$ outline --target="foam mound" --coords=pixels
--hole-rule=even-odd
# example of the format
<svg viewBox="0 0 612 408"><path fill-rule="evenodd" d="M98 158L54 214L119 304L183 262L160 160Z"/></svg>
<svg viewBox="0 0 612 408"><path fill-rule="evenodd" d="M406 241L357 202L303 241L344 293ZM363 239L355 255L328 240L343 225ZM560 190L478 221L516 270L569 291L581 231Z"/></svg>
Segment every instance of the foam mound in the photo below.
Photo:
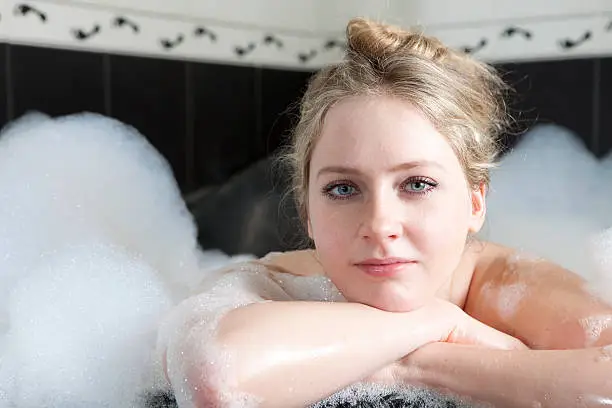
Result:
<svg viewBox="0 0 612 408"><path fill-rule="evenodd" d="M137 400L150 390L164 388L155 351L156 331L159 318L186 295L202 278L205 271L230 261L223 253L199 251L194 222L184 203L168 163L136 130L117 121L96 114L78 114L55 119L33 112L10 124L0 134L0 323L0 407L119 407L138 406Z"/></svg>
<svg viewBox="0 0 612 408"><path fill-rule="evenodd" d="M599 235L612 222L612 189L608 180L612 177L612 160L601 162L589 152L578 136L565 128L555 125L538 125L525 135L521 142L501 160L499 167L492 172L491 187L487 200L487 220L480 236L485 239L513 247L553 261L589 279L601 272L594 261L593 246ZM598 251L612 252L612 248L598 245Z"/></svg>

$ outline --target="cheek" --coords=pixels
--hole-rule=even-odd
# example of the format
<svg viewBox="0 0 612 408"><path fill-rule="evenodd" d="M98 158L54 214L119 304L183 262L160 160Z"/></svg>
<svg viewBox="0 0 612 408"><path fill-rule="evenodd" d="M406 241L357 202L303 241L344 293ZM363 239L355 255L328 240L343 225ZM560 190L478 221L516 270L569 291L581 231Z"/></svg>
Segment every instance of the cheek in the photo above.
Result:
<svg viewBox="0 0 612 408"><path fill-rule="evenodd" d="M312 199L310 203L309 212L310 225L312 237L318 247L322 249L330 245L337 245L348 240L354 230L354 222L355 218L353 214L352 206L348 205L341 205L337 206L326 203L321 199Z"/></svg>
<svg viewBox="0 0 612 408"><path fill-rule="evenodd" d="M468 200L459 195L451 197L448 195L438 197L430 202L426 211L424 211L422 220L414 230L414 239L415 243L423 253L431 258L441 260L444 258L443 254L447 254L454 259L457 254L463 252L465 242L467 237L470 208L468 204Z"/></svg>
<svg viewBox="0 0 612 408"><path fill-rule="evenodd" d="M311 237L314 241L318 257L327 272L334 271L339 271L346 266L346 256L353 252L351 250L355 240L355 217L351 215L351 211L350 206L340 206L343 208L330 208L331 206L313 200L310 210L310 215Z"/></svg>

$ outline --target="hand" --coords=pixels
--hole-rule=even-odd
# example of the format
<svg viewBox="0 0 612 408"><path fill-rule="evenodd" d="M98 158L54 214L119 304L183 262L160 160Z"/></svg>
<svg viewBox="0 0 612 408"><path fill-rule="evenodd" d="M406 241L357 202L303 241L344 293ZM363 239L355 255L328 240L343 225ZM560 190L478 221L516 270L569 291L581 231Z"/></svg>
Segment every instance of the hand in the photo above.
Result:
<svg viewBox="0 0 612 408"><path fill-rule="evenodd" d="M516 338L493 328L477 320L452 303L437 299L424 307L430 307L437 319L441 319L443 323L443 327L439 341L486 347L486 348L506 350L525 350L529 348L526 345Z"/></svg>
<svg viewBox="0 0 612 408"><path fill-rule="evenodd" d="M427 313L432 315L432 320L441 322L439 334L439 338L435 339L434 343L444 342L476 346L493 349L508 350L528 350L527 346L516 338L493 328L475 319L455 305L449 302L436 299L423 306ZM366 377L363 381L368 382L391 385L399 382L419 385L420 374L418 364L414 364L414 359L421 349L417 349L403 358L386 366ZM426 345L421 348L426 348L430 345Z"/></svg>

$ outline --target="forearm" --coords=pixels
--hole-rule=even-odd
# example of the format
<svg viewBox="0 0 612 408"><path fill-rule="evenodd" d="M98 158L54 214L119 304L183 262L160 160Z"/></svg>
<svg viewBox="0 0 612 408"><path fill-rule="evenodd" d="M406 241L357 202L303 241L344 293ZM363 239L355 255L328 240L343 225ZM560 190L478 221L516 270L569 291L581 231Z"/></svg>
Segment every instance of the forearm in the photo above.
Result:
<svg viewBox="0 0 612 408"><path fill-rule="evenodd" d="M304 407L322 399L402 357L428 342L436 340L431 318L426 312L417 310L408 314L386 312L360 304L353 303L291 302L269 302L250 305L231 311L221 320L216 340L228 355L236 391L252 395L263 401L260 407ZM210 385L197 383L203 371L209 369L207 359L192 359L191 385L210 394L198 397L202 402L211 395Z"/></svg>
<svg viewBox="0 0 612 408"><path fill-rule="evenodd" d="M612 405L612 363L610 359L610 351L600 348L569 350L536 350L514 351L493 350L445 343L434 343L423 347L408 357L407 366L412 366L410 371L412 378L406 378L407 382L416 381L429 386L464 396L499 407L596 407ZM412 377L416 371L417 378Z"/></svg>

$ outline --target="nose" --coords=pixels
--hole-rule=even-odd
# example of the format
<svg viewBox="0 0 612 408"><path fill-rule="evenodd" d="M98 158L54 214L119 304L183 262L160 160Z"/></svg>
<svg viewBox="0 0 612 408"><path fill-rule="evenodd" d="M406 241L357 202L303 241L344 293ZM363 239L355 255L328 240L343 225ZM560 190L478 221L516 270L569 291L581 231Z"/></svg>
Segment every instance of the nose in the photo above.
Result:
<svg viewBox="0 0 612 408"><path fill-rule="evenodd" d="M401 221L401 212L394 208L392 200L387 201L381 200L376 200L378 201L369 203L368 208L364 209L360 234L362 238L369 240L373 240L381 242L398 240L403 234L403 225Z"/></svg>

